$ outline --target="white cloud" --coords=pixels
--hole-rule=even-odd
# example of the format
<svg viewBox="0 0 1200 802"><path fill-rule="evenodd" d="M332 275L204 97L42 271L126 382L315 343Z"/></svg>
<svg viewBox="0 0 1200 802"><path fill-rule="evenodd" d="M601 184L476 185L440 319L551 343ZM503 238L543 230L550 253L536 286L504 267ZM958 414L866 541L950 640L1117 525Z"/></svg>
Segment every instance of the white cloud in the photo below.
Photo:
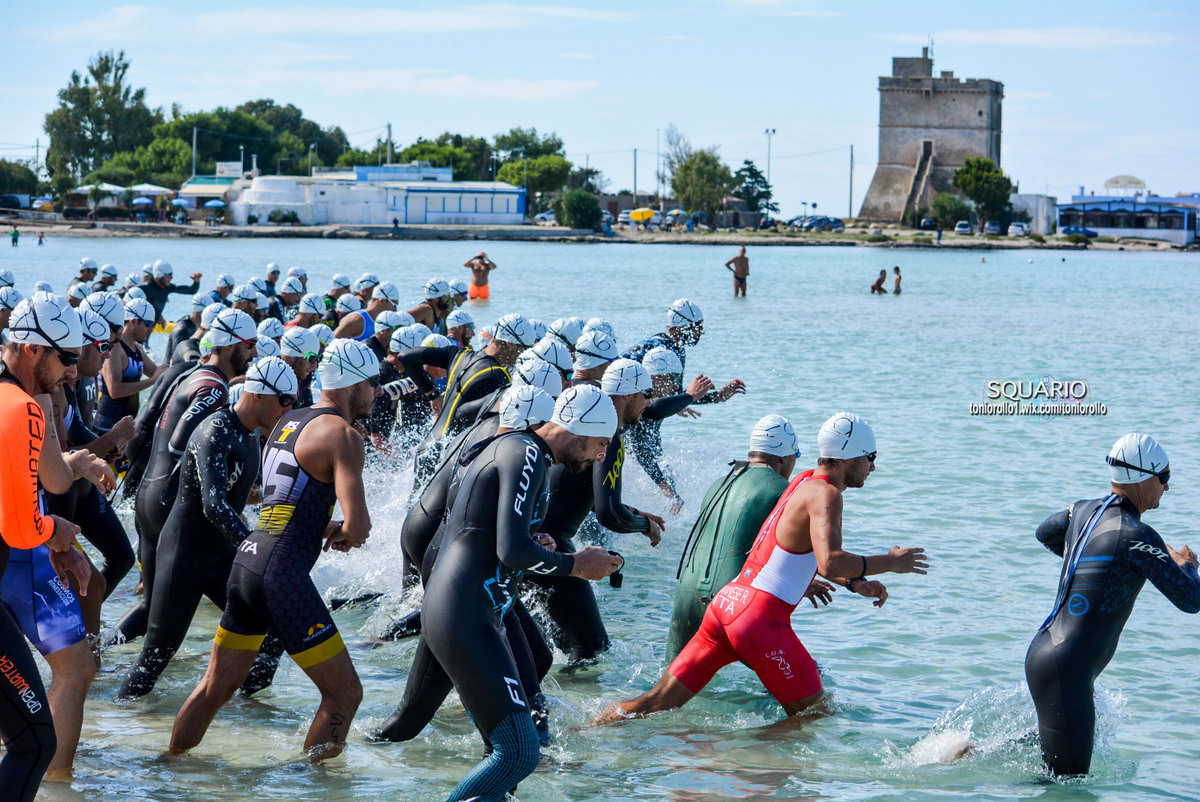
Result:
<svg viewBox="0 0 1200 802"><path fill-rule="evenodd" d="M155 14L155 10L145 6L130 5L114 7L106 13L90 19L51 27L36 29L41 38L51 42L64 43L84 41L112 41L127 38L138 32Z"/></svg>
<svg viewBox="0 0 1200 802"><path fill-rule="evenodd" d="M843 16L843 12L837 11L807 10L800 10L796 11L786 11L781 13L781 16L788 17L795 17L819 19L828 19Z"/></svg>
<svg viewBox="0 0 1200 802"><path fill-rule="evenodd" d="M1069 49L1096 49L1163 46L1180 40L1178 36L1118 29L1107 29L1076 26L1060 26L1044 28L1015 28L982 30L947 30L931 34L919 33L879 34L878 38L909 45L925 45L931 37L935 43L963 47L1019 47Z"/></svg>
<svg viewBox="0 0 1200 802"><path fill-rule="evenodd" d="M577 52L571 53L563 53L559 54L559 58L574 59L593 59L596 57L592 54Z"/></svg>

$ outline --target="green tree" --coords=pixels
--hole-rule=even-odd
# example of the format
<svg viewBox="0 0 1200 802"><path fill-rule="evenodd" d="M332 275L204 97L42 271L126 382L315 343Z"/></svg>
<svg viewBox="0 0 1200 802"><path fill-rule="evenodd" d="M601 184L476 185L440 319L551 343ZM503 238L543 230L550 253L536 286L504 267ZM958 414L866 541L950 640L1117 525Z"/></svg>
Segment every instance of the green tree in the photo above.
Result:
<svg viewBox="0 0 1200 802"><path fill-rule="evenodd" d="M533 159L513 161L502 165L497 175L498 180L518 186L523 186L529 194L557 192L565 186L572 167L571 162L559 155L545 155Z"/></svg>
<svg viewBox="0 0 1200 802"><path fill-rule="evenodd" d="M595 168L576 168L570 171L567 181L568 190L583 189L590 193L597 195L603 194L610 182L601 171Z"/></svg>
<svg viewBox="0 0 1200 802"><path fill-rule="evenodd" d="M485 138L445 132L435 140L436 144L464 150L468 155L473 171L469 177L462 180L472 180L487 181L493 179L492 170L492 158L493 152L491 144ZM456 181L458 175L456 167Z"/></svg>
<svg viewBox="0 0 1200 802"><path fill-rule="evenodd" d="M539 137L536 128L524 129L517 127L504 134L495 135L493 148L501 157L501 161L506 163L521 159L533 160L545 156L563 156L563 141L554 133Z"/></svg>
<svg viewBox="0 0 1200 802"><path fill-rule="evenodd" d="M101 188L98 184L93 184L88 192L88 199L91 204L91 208L93 212L98 208L100 203L104 198L108 197L109 193Z"/></svg>
<svg viewBox="0 0 1200 802"><path fill-rule="evenodd" d="M674 187L673 183L675 172L679 165L694 154L694 150L690 142L672 123L666 130L664 136L664 148L662 154L662 169L658 171L658 179L665 185Z"/></svg>
<svg viewBox="0 0 1200 802"><path fill-rule="evenodd" d="M261 170L269 171L285 144L295 150L303 150L307 156L307 147L297 136L286 134L277 137L271 126L245 112L219 107L211 111L186 114L154 127L154 139L175 139L191 147L193 128L197 128L197 173L212 174L215 170L215 161L237 161L241 156L240 146L244 146L247 162L252 153L257 153ZM187 170L190 176L190 163Z"/></svg>
<svg viewBox="0 0 1200 802"><path fill-rule="evenodd" d="M972 208L964 199L952 192L943 192L936 196L932 204L933 215L944 230L952 230L958 221L970 219Z"/></svg>
<svg viewBox="0 0 1200 802"><path fill-rule="evenodd" d="M975 203L975 207L982 222L999 219L1010 207L1010 196L1012 192L1012 181L988 158L967 158L963 167L956 170L953 175L953 184Z"/></svg>
<svg viewBox="0 0 1200 802"><path fill-rule="evenodd" d="M771 186L767 181L764 175L751 160L744 160L742 167L734 175L735 185L733 195L745 201L750 212L778 212L778 205L772 201L773 194Z"/></svg>
<svg viewBox="0 0 1200 802"><path fill-rule="evenodd" d="M47 157L57 156L60 163L76 177L98 168L108 159L121 151L131 151L151 141L153 127L162 122L161 109L150 110L145 104L145 88L135 90L125 83L130 64L122 50L118 55L108 51L100 53L89 63L86 76L73 71L68 86L58 92L59 106L45 117L44 127L51 139Z"/></svg>
<svg viewBox="0 0 1200 802"><path fill-rule="evenodd" d="M722 205L723 199L734 186L734 175L720 159L714 147L694 151L683 159L674 169L671 185L676 197L686 210L707 212L710 222Z"/></svg>
<svg viewBox="0 0 1200 802"><path fill-rule="evenodd" d="M24 164L19 162L0 159L0 194L14 193L19 194L36 194L38 187L38 181L35 172Z"/></svg>
<svg viewBox="0 0 1200 802"><path fill-rule="evenodd" d="M569 191L556 198L553 205L557 221L568 228L579 229L595 229L599 227L602 217L598 196L584 189L577 188Z"/></svg>
<svg viewBox="0 0 1200 802"><path fill-rule="evenodd" d="M261 99L240 104L235 110L246 113L270 126L276 134L290 133L303 142L305 152L311 144L316 144L314 165L319 158L321 164L334 164L346 149L348 145L347 137L340 127L334 126L323 128L315 122L304 117L303 112L294 105L278 106L273 99Z"/></svg>
<svg viewBox="0 0 1200 802"><path fill-rule="evenodd" d="M474 180L478 174L474 156L463 147L456 147L450 144L439 144L434 141L419 139L414 143L400 152L399 161L403 162L420 161L428 161L434 167L452 167L454 181Z"/></svg>

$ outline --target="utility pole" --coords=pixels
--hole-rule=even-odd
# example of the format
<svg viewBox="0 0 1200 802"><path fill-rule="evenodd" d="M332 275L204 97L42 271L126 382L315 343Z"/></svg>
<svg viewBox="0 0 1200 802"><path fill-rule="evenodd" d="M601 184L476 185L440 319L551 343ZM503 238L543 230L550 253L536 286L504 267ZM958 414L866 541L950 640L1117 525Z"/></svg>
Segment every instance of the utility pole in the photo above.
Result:
<svg viewBox="0 0 1200 802"><path fill-rule="evenodd" d="M40 177L41 172L40 165L40 137L35 140L35 174Z"/></svg>
<svg viewBox="0 0 1200 802"><path fill-rule="evenodd" d="M312 161L315 148L315 143L310 143L309 154L309 164L310 178L313 174L313 166Z"/></svg>
<svg viewBox="0 0 1200 802"><path fill-rule="evenodd" d="M244 174L244 145L239 145L240 173Z"/></svg>
<svg viewBox="0 0 1200 802"><path fill-rule="evenodd" d="M854 158L853 144L850 147L850 160L849 183L848 218L853 217L853 180Z"/></svg>
<svg viewBox="0 0 1200 802"><path fill-rule="evenodd" d="M392 129L390 121L387 125L387 163L389 166L392 162Z"/></svg>
<svg viewBox="0 0 1200 802"><path fill-rule="evenodd" d="M197 159L196 155L197 145L197 129L194 125L193 129L192 152L192 177L195 178L196 174L196 163Z"/></svg>
<svg viewBox="0 0 1200 802"><path fill-rule="evenodd" d="M660 215L664 209L662 193L660 142L660 129L656 129L656 164L655 168L656 178L656 192L659 202L659 209Z"/></svg>
<svg viewBox="0 0 1200 802"><path fill-rule="evenodd" d="M770 185L771 165L771 140L777 131L773 128L769 128L764 131L767 138L768 145L767 160L767 169L766 174L767 184Z"/></svg>
<svg viewBox="0 0 1200 802"><path fill-rule="evenodd" d="M637 150L635 147L633 150L633 204L634 208L638 208L637 199L638 199L637 186Z"/></svg>

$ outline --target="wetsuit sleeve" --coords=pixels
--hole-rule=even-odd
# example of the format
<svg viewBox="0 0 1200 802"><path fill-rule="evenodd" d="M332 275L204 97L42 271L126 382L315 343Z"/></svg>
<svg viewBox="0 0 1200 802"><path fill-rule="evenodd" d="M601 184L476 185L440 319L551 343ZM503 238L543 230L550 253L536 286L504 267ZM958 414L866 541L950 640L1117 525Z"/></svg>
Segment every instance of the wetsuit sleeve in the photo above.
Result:
<svg viewBox="0 0 1200 802"><path fill-rule="evenodd" d="M660 486L665 485L674 486L660 464L660 459L662 455L661 438L657 427L644 425L639 425L633 429L630 438L630 444L635 457L645 472L654 483Z"/></svg>
<svg viewBox="0 0 1200 802"><path fill-rule="evenodd" d="M180 285L170 284L166 289L166 293L183 294L181 293L194 294L200 291L199 282L197 281L189 285Z"/></svg>
<svg viewBox="0 0 1200 802"><path fill-rule="evenodd" d="M649 518L634 513L631 508L621 502L621 472L624 461L624 449L621 437L618 433L610 444L604 462L593 466L594 511L600 524L609 530L620 533L646 532L650 530Z"/></svg>
<svg viewBox="0 0 1200 802"><path fill-rule="evenodd" d="M67 443L70 448L84 448L97 439L100 435L83 423L81 416L77 409L73 416L71 424L67 432Z"/></svg>
<svg viewBox="0 0 1200 802"><path fill-rule="evenodd" d="M626 352L621 357L631 359L640 363L645 354L653 347L658 344L655 338L640 342L633 346Z"/></svg>
<svg viewBox="0 0 1200 802"><path fill-rule="evenodd" d="M31 549L46 542L54 534L54 519L48 516L43 517L39 502L38 483L38 457L43 445L45 420L39 405L15 385L6 382L0 385L0 441L5 445L0 450L0 537L12 548Z"/></svg>
<svg viewBox="0 0 1200 802"><path fill-rule="evenodd" d="M1036 530L1035 536L1044 546L1058 556L1063 556L1065 540L1071 519L1071 510L1067 509L1055 514L1044 520Z"/></svg>
<svg viewBox="0 0 1200 802"><path fill-rule="evenodd" d="M693 402L696 404L707 404L718 403L717 392L716 390L710 390L699 399Z"/></svg>
<svg viewBox="0 0 1200 802"><path fill-rule="evenodd" d="M685 392L670 396L655 399L647 403L641 417L647 420L663 420L678 413L693 403L692 397Z"/></svg>
<svg viewBox="0 0 1200 802"><path fill-rule="evenodd" d="M178 457L183 454L191 435L210 413L228 404L228 387L222 382L214 378L198 380L189 397L189 405L176 426L169 443L169 450L173 456Z"/></svg>
<svg viewBox="0 0 1200 802"><path fill-rule="evenodd" d="M250 534L250 530L237 511L227 501L228 475L227 455L236 447L226 425L222 427L209 426L189 442L194 455L195 467L199 480L204 515L231 544L238 545Z"/></svg>
<svg viewBox="0 0 1200 802"><path fill-rule="evenodd" d="M405 374L413 379L421 393L428 394L436 389L431 380L424 370L426 365L445 369L449 369L451 363L454 358L462 349L457 346L436 347L438 348L424 347L409 349L399 354L398 358L404 368Z"/></svg>
<svg viewBox="0 0 1200 802"><path fill-rule="evenodd" d="M498 453L496 468L499 488L496 517L496 540L497 558L507 567L540 575L570 577L575 559L570 555L549 551L533 540L532 536L541 493L548 479L548 467L541 451L524 438L513 438L504 450Z"/></svg>
<svg viewBox="0 0 1200 802"><path fill-rule="evenodd" d="M1179 609L1192 614L1200 612L1200 577L1195 566L1189 563L1179 567L1167 552L1163 540L1153 528L1140 523L1128 539L1129 563L1151 583Z"/></svg>

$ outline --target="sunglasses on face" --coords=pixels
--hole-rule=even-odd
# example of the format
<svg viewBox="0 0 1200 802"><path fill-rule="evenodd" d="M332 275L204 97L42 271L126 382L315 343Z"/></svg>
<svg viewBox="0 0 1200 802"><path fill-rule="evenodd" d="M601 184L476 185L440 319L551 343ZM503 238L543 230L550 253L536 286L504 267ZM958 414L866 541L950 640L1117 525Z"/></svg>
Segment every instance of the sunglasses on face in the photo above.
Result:
<svg viewBox="0 0 1200 802"><path fill-rule="evenodd" d="M877 452L871 452L865 455L869 459L869 463L874 464L877 456Z"/></svg>
<svg viewBox="0 0 1200 802"><path fill-rule="evenodd" d="M92 340L92 343L100 354L106 354L112 349L112 342L105 340Z"/></svg>
<svg viewBox="0 0 1200 802"><path fill-rule="evenodd" d="M305 358L309 364L315 364L319 363L320 358L320 354L312 352L305 352Z"/></svg>
<svg viewBox="0 0 1200 802"><path fill-rule="evenodd" d="M30 331L39 334L45 341L50 343L50 347L56 351L56 355L61 364L65 367L70 367L76 365L79 359L79 354L68 351L62 348L47 334L43 331L37 323L35 319L33 326L13 327L12 332L23 331Z"/></svg>
<svg viewBox="0 0 1200 802"><path fill-rule="evenodd" d="M1135 471L1158 478L1161 484L1165 486L1169 483L1170 477L1170 469L1158 472L1151 471L1139 466L1136 466L1108 456L1106 459L1109 465Z"/></svg>

